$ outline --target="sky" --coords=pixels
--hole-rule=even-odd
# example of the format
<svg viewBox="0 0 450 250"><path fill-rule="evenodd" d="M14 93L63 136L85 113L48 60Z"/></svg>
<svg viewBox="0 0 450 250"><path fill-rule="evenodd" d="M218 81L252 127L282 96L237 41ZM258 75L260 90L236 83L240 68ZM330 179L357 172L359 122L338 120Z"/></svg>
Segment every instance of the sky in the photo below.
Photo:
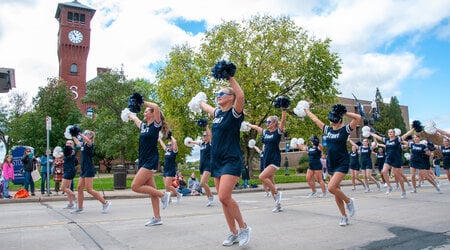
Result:
<svg viewBox="0 0 450 250"><path fill-rule="evenodd" d="M97 67L123 68L128 78L143 78L153 81L155 77L155 69L162 64L173 46L187 43L194 47L201 43L204 33L213 27L226 21L247 19L255 15L288 16L311 35L319 39L331 38L331 50L337 53L342 61L342 73L337 80L342 97L352 97L353 92L359 99L372 100L378 87L386 103L395 95L401 104L408 106L410 120L434 121L438 128L450 131L450 111L446 109L450 87L450 0L397 0L338 0L334 1L316 0L254 0L250 1L234 0L223 1L209 0L79 0L79 2L96 10L91 25L91 45L87 65L87 80L95 78ZM30 99L37 94L38 87L46 85L48 77L58 77L57 40L58 22L55 18L57 4L72 0L0 0L0 67L15 68L16 87L13 91L27 92ZM9 94L0 94L1 102L7 102Z"/></svg>

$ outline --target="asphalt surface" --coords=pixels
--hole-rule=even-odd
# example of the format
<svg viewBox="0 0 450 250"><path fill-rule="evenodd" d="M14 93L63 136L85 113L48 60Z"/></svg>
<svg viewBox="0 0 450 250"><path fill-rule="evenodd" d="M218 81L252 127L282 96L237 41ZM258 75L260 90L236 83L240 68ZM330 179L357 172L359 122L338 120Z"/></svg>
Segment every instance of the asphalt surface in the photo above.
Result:
<svg viewBox="0 0 450 250"><path fill-rule="evenodd" d="M441 179L442 194L437 194L429 184L422 185L414 195L408 191L406 199L400 199L400 191L394 190L390 195L386 195L385 190L364 193L362 187L358 186L356 191L352 191L347 180L341 189L348 195L356 200L356 215L349 220L350 224L344 227L339 226L340 217L332 194L325 198L308 198L310 190L305 183L285 184L277 185L283 192L282 205L283 211L279 213L271 213L275 203L271 197L267 198L261 188L236 190L232 196L238 203L245 221L252 228L251 241L244 249L446 249L450 249L450 186L447 180ZM63 208L67 203L65 196L37 196L25 199L5 200L0 201L0 249L202 249L232 249L241 248L236 244L230 247L225 247L221 245L228 232L220 202L211 207L206 207L206 196L185 196L179 204L174 201L167 209L160 211L164 225L150 227L143 226L152 216L150 201L145 195L137 194L129 190L105 191L105 197L113 203L107 214L101 214L101 204L97 201L90 199L87 193L83 214L73 214ZM374 184L371 189L376 190Z"/></svg>

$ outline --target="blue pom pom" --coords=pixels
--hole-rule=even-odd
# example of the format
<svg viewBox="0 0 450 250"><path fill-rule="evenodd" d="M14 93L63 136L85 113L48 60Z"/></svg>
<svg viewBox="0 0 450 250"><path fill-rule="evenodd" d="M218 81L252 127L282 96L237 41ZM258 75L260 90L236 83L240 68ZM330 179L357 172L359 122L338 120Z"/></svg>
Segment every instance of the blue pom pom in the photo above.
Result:
<svg viewBox="0 0 450 250"><path fill-rule="evenodd" d="M77 137L81 131L81 130L77 125L73 125L69 130L70 135L73 137Z"/></svg>
<svg viewBox="0 0 450 250"><path fill-rule="evenodd" d="M201 118L197 121L197 125L200 127L206 127L208 124L208 120L205 118Z"/></svg>
<svg viewBox="0 0 450 250"><path fill-rule="evenodd" d="M227 81L230 77L234 77L234 75L236 71L236 66L232 62L228 62L224 60L220 60L222 61L217 62L212 69L212 75L215 79L220 80L226 79Z"/></svg>

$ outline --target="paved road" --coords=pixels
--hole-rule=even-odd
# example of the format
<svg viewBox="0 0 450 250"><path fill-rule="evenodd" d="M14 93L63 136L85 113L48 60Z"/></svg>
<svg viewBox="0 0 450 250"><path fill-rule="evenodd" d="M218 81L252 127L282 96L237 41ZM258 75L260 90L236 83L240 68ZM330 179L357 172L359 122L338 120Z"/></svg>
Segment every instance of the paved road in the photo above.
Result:
<svg viewBox="0 0 450 250"><path fill-rule="evenodd" d="M450 184L446 181L441 181L444 194L438 194L428 185L420 188L417 194L408 194L407 199L400 199L400 191L394 191L389 197L383 192L364 193L361 189L352 192L349 186L343 187L344 191L356 199L356 216L350 219L350 225L343 227L338 226L340 217L332 196L325 198L307 198L308 189L286 189L283 193L282 205L285 211L278 213L272 213L273 199L264 197L263 192L243 192L233 195L239 204L246 222L252 227L251 243L245 249L445 249L450 249ZM45 199L41 201L0 204L0 243L1 249L179 249L228 249L220 245L227 233L227 229L222 212L221 206L206 207L206 197L184 197L180 204L172 203L167 209L162 211L164 225L146 228L144 224L152 215L148 198L140 197L117 197L113 199L111 209L108 214L102 214L100 204L93 200L86 200L84 213L74 215L63 209L66 201ZM229 249L239 248L236 244Z"/></svg>

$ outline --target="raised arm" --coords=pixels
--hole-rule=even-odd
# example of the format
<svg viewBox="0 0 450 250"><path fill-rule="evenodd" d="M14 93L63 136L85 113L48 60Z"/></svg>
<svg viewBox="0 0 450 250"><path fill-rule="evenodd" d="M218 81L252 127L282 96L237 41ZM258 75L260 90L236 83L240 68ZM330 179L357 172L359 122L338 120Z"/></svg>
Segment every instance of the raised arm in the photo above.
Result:
<svg viewBox="0 0 450 250"><path fill-rule="evenodd" d="M439 129L437 129L437 132L442 135L449 137L450 137L450 133L447 132L443 130Z"/></svg>
<svg viewBox="0 0 450 250"><path fill-rule="evenodd" d="M244 93L242 89L234 77L230 77L229 80L231 87L232 87L235 94L235 98L234 107L235 111L240 114L241 112L242 114L244 106L245 98Z"/></svg>
<svg viewBox="0 0 450 250"><path fill-rule="evenodd" d="M316 115L312 113L309 109L305 109L305 112L310 119L322 130L323 130L325 124L322 121L318 119Z"/></svg>
<svg viewBox="0 0 450 250"><path fill-rule="evenodd" d="M256 125L250 124L247 125L247 126L252 129L256 130L259 134L262 134L263 130L262 128Z"/></svg>
<svg viewBox="0 0 450 250"><path fill-rule="evenodd" d="M352 120L349 125L352 130L354 130L358 124L359 124L361 119L361 115L351 112L347 112L346 111L345 116L352 118Z"/></svg>
<svg viewBox="0 0 450 250"><path fill-rule="evenodd" d="M158 138L158 141L164 151L166 151L167 148L165 144L162 139L163 138Z"/></svg>
<svg viewBox="0 0 450 250"><path fill-rule="evenodd" d="M279 129L282 131L284 131L284 128L286 123L286 119L287 113L286 109L282 109L282 112L281 121L279 125Z"/></svg>
<svg viewBox="0 0 450 250"><path fill-rule="evenodd" d="M176 140L174 136L171 136L171 140L173 151L178 151L177 141Z"/></svg>
<svg viewBox="0 0 450 250"><path fill-rule="evenodd" d="M411 135L414 131L414 128L411 128L410 130L405 133L405 134L401 136L402 141L405 141L407 137Z"/></svg>

